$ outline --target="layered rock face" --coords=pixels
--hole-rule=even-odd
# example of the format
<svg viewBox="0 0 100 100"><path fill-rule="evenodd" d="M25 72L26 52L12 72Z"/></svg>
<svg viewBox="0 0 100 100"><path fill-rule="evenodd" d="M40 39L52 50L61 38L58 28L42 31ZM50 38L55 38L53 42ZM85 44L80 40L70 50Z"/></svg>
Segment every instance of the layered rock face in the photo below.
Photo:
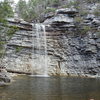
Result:
<svg viewBox="0 0 100 100"><path fill-rule="evenodd" d="M100 70L100 39L95 32L88 32L88 34L84 34L84 35L78 33L82 31L81 27L79 28L78 26L78 29L74 19L78 12L73 8L69 9L65 8L67 9L61 9L57 10L55 15L52 17L44 21L46 22L42 23L45 24L46 28L46 32L47 50L47 64L48 62L47 70L47 74L52 75L63 75L70 76L68 75L75 76L99 76ZM44 44L42 36L41 37L40 41L41 45L41 48L37 48L37 39L35 35L36 34L36 30L25 30L25 28L24 28L16 32L9 42L8 41L6 55L3 61L5 66L8 68L6 69L22 72L28 72L34 74L43 74L45 71L44 64L43 60L44 61L43 57L45 56L44 49ZM94 17L92 21L91 18L86 18L83 24L88 25L92 25L90 26L95 27L96 30L99 30L100 20L99 20L95 18ZM38 61L36 57L37 57L37 54L40 60L42 61ZM41 34L43 33L41 30ZM41 67L38 66L41 65ZM34 44L33 42L34 39ZM37 52L40 51L42 52ZM33 51L34 49L34 53Z"/></svg>

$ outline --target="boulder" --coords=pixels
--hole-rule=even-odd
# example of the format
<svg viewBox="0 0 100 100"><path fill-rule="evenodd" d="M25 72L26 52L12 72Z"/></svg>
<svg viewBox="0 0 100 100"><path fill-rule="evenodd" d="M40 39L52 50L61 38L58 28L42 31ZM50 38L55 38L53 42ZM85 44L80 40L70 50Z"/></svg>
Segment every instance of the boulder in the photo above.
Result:
<svg viewBox="0 0 100 100"><path fill-rule="evenodd" d="M0 86L6 85L11 82L11 79L5 68L1 67L0 68Z"/></svg>

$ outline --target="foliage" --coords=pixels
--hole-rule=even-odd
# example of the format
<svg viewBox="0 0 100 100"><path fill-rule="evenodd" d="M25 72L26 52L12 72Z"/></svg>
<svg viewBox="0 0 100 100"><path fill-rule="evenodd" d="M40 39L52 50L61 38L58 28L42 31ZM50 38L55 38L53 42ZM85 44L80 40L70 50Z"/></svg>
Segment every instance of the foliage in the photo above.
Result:
<svg viewBox="0 0 100 100"><path fill-rule="evenodd" d="M74 6L75 8L79 7L80 1L78 0L74 1L70 1L67 5L67 7L69 7Z"/></svg>
<svg viewBox="0 0 100 100"><path fill-rule="evenodd" d="M3 41L0 41L0 58L4 55L5 49L4 48L4 44L7 42Z"/></svg>
<svg viewBox="0 0 100 100"><path fill-rule="evenodd" d="M87 15L89 13L88 10L87 11L85 7L86 3L96 3L100 2L100 0L72 0L74 1L70 0L72 1L66 0L30 0L27 2L24 0L19 0L18 5L17 3L16 11L18 12L18 16L23 19L27 21L39 20L41 18L41 14L42 15L49 12L54 12L55 10L55 8L60 7L67 8L65 7L70 7L72 6L78 10L79 10L80 15L83 16ZM99 15L99 12L97 11L94 13L97 15ZM46 8L50 7L50 9L48 9Z"/></svg>
<svg viewBox="0 0 100 100"><path fill-rule="evenodd" d="M53 6L60 5L60 0L30 0L27 2L24 0L20 0L17 5L16 9L16 13L17 12L19 17L27 21L38 20L41 16L43 14L47 12L52 12L50 11L54 12L55 11L55 7L54 9ZM47 9L47 7L52 7L49 9Z"/></svg>
<svg viewBox="0 0 100 100"><path fill-rule="evenodd" d="M23 48L24 47L19 47L17 46L16 48L16 52L20 52Z"/></svg>
<svg viewBox="0 0 100 100"><path fill-rule="evenodd" d="M81 32L83 34L85 34L91 30L91 27L89 26L85 26L81 27L83 28Z"/></svg>
<svg viewBox="0 0 100 100"><path fill-rule="evenodd" d="M6 42L4 41L0 41L0 46L6 44Z"/></svg>
<svg viewBox="0 0 100 100"><path fill-rule="evenodd" d="M45 13L54 12L56 11L56 8L49 8L45 10Z"/></svg>
<svg viewBox="0 0 100 100"><path fill-rule="evenodd" d="M4 52L0 50L0 57L1 59L4 54Z"/></svg>
<svg viewBox="0 0 100 100"><path fill-rule="evenodd" d="M7 21L5 19L9 17L13 16L13 11L11 6L11 2L9 0L5 0L1 2L0 3L0 23L5 23Z"/></svg>
<svg viewBox="0 0 100 100"><path fill-rule="evenodd" d="M18 28L15 26L10 26L8 30L7 31L7 36L10 36L11 37L17 30L18 32Z"/></svg>
<svg viewBox="0 0 100 100"><path fill-rule="evenodd" d="M19 0L19 1L16 8L16 12L19 16L20 17L24 19L26 19L28 16L28 8L26 3L27 2L23 0Z"/></svg>
<svg viewBox="0 0 100 100"><path fill-rule="evenodd" d="M48 3L46 3L47 5L48 6L59 6L60 5L62 1L60 0L46 0L44 1Z"/></svg>
<svg viewBox="0 0 100 100"><path fill-rule="evenodd" d="M19 29L16 27L15 26L8 27L8 28L6 27L6 30L4 32L3 36L2 34L0 34L0 58L3 57L3 55L5 54L5 46L4 45L5 45L7 40L9 40L13 35ZM2 30L3 30L3 29ZM0 32L1 33L1 32Z"/></svg>
<svg viewBox="0 0 100 100"><path fill-rule="evenodd" d="M77 16L76 18L75 16L75 22L79 23L83 22L83 21L82 17Z"/></svg>
<svg viewBox="0 0 100 100"><path fill-rule="evenodd" d="M79 14L82 16L85 16L89 14L89 11L85 9L86 10L80 10Z"/></svg>
<svg viewBox="0 0 100 100"><path fill-rule="evenodd" d="M11 0L2 0L0 3L0 58L4 55L5 51L5 46L7 37L7 33L13 33L11 32L13 31L10 32L10 30L13 30L11 29L13 28L8 28L7 26L7 20L6 19L13 16L13 10L11 6L12 2ZM9 31L7 31L7 29L9 29Z"/></svg>
<svg viewBox="0 0 100 100"><path fill-rule="evenodd" d="M10 26L4 25L4 27L1 27L1 28L0 32L1 30L0 35L0 58L4 56L3 55L5 54L5 44L7 43L7 39L8 41L17 30L18 32L18 28L15 26Z"/></svg>

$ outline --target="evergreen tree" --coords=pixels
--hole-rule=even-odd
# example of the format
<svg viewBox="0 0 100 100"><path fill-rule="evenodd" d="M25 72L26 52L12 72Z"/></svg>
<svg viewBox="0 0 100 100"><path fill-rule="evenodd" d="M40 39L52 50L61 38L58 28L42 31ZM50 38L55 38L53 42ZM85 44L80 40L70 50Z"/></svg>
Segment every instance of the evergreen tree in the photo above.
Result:
<svg viewBox="0 0 100 100"><path fill-rule="evenodd" d="M6 22L6 18L14 16L13 15L13 10L11 6L11 1L7 0L3 0L5 1L0 2L0 21L1 23L5 23Z"/></svg>
<svg viewBox="0 0 100 100"><path fill-rule="evenodd" d="M1 1L0 4L0 58L3 57L3 56L5 52L5 46L4 46L6 42L6 38L7 34L6 35L7 31L7 27L6 29L3 25L6 25L7 20L6 19L13 16L13 10L11 6L11 2L12 3L10 0L3 0L5 1ZM2 24L2 25L1 26L1 24Z"/></svg>
<svg viewBox="0 0 100 100"><path fill-rule="evenodd" d="M19 17L25 19L29 18L28 17L28 11L26 10L28 10L26 1L24 0L19 0L19 1L16 7L16 11Z"/></svg>
<svg viewBox="0 0 100 100"><path fill-rule="evenodd" d="M46 8L48 7L52 7L56 5L59 5L60 4L60 0L29 0L26 4L25 0L20 0L18 3L16 8L18 13L19 17L27 21L38 20L40 19L41 15L42 15L46 12ZM53 9L49 9L49 11L51 10Z"/></svg>

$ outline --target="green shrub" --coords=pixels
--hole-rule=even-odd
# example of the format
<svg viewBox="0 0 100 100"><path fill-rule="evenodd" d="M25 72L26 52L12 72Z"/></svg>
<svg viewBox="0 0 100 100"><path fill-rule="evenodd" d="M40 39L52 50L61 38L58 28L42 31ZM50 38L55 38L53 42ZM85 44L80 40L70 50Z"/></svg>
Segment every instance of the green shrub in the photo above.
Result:
<svg viewBox="0 0 100 100"><path fill-rule="evenodd" d="M0 41L0 45L2 45L6 44L6 41Z"/></svg>
<svg viewBox="0 0 100 100"><path fill-rule="evenodd" d="M85 8L85 10L81 9L79 12L79 13L81 16L85 16L89 14L89 10L88 12Z"/></svg>
<svg viewBox="0 0 100 100"><path fill-rule="evenodd" d="M80 2L78 0L76 1L70 1L67 5L68 7L73 6L75 7L79 5Z"/></svg>
<svg viewBox="0 0 100 100"><path fill-rule="evenodd" d="M16 47L16 52L20 52L23 48L24 47Z"/></svg>
<svg viewBox="0 0 100 100"><path fill-rule="evenodd" d="M83 21L82 17L75 17L75 22L82 23L80 22L84 22Z"/></svg>
<svg viewBox="0 0 100 100"><path fill-rule="evenodd" d="M4 45L0 45L0 58L4 55L5 51L4 47L2 46Z"/></svg>
<svg viewBox="0 0 100 100"><path fill-rule="evenodd" d="M84 34L85 34L91 30L91 27L89 26L83 26L82 29L81 33Z"/></svg>
<svg viewBox="0 0 100 100"><path fill-rule="evenodd" d="M7 36L12 37L13 34L15 34L15 32L19 30L18 29L16 26L10 26L8 30L7 31Z"/></svg>
<svg viewBox="0 0 100 100"><path fill-rule="evenodd" d="M0 58L2 58L3 54L4 53L0 53Z"/></svg>
<svg viewBox="0 0 100 100"><path fill-rule="evenodd" d="M13 14L13 10L11 6L11 1L9 0L1 0L0 3L0 23L6 23L6 21L7 23L6 18L11 17L12 17L14 13Z"/></svg>
<svg viewBox="0 0 100 100"><path fill-rule="evenodd" d="M51 8L51 7L47 9L46 8L45 13L54 12L56 11L56 8Z"/></svg>

